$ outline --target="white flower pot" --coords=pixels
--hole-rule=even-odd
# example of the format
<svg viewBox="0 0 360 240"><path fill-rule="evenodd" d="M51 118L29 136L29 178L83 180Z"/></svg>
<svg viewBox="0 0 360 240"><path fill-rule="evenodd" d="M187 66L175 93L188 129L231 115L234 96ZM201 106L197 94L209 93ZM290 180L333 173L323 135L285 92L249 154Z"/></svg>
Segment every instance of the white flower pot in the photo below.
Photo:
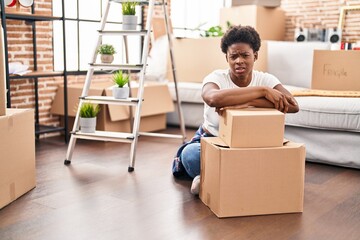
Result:
<svg viewBox="0 0 360 240"><path fill-rule="evenodd" d="M114 56L110 54L101 54L101 62L104 63L112 63L114 59Z"/></svg>
<svg viewBox="0 0 360 240"><path fill-rule="evenodd" d="M113 96L116 99L125 99L129 97L129 92L130 94L129 87L123 87L121 88L116 86L112 88Z"/></svg>
<svg viewBox="0 0 360 240"><path fill-rule="evenodd" d="M96 128L96 117L92 118L81 118L80 116L80 128L81 132L86 133L94 133Z"/></svg>
<svg viewBox="0 0 360 240"><path fill-rule="evenodd" d="M135 15L123 15L123 30L136 30L137 22L137 16Z"/></svg>

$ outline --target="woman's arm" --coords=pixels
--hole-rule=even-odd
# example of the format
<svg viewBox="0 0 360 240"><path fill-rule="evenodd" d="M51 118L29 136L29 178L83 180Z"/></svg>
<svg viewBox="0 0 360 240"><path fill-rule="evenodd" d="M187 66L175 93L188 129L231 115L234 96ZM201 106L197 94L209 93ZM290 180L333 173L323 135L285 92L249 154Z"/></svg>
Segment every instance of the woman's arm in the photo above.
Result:
<svg viewBox="0 0 360 240"><path fill-rule="evenodd" d="M218 86L214 83L208 83L203 86L202 93L202 98L210 107L214 107L218 108L236 105L246 104L252 100L267 96L267 87L260 86L256 87L235 88L229 89L222 89L220 90Z"/></svg>
<svg viewBox="0 0 360 240"><path fill-rule="evenodd" d="M238 106L242 108L248 106L268 108L273 108L277 109L282 112L287 113L287 112L292 113L298 112L299 108L297 103L293 96L280 84L276 85L273 89L266 87L250 87L242 88L226 89L220 90L216 84L212 83L208 83L203 86L202 96L204 100L208 105L217 109L217 112L222 112L223 108L231 106Z"/></svg>

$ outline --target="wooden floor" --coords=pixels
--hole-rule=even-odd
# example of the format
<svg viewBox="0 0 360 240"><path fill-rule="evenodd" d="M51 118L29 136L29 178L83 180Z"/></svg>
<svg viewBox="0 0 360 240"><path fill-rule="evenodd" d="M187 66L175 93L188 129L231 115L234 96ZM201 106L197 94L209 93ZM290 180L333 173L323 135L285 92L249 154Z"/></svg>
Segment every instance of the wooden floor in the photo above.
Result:
<svg viewBox="0 0 360 240"><path fill-rule="evenodd" d="M38 240L99 239L103 240L114 239L170 239L174 240L181 239L207 240L212 239L282 239L327 240L331 239L352 240L360 240L360 171L356 170L311 163L306 163L306 175L304 212L300 214L286 214L218 219L200 200L189 193L190 181L174 179L170 171L172 158L180 143L179 140L148 137L141 137L138 146L134 173L127 173L130 144L106 143L78 140L70 167L63 165L67 148L61 137L41 140L36 145L37 187L0 211L0 240L31 239ZM187 130L189 138L195 130ZM177 128L169 131L179 132Z"/></svg>

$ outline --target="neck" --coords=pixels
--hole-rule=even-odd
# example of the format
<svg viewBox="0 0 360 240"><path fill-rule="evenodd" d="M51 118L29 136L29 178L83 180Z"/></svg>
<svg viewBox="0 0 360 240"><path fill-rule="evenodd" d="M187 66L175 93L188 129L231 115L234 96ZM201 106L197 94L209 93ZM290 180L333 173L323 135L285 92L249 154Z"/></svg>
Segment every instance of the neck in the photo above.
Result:
<svg viewBox="0 0 360 240"><path fill-rule="evenodd" d="M230 78L234 84L240 87L247 87L250 83L252 79L252 71L247 75L241 76L237 76L230 72Z"/></svg>

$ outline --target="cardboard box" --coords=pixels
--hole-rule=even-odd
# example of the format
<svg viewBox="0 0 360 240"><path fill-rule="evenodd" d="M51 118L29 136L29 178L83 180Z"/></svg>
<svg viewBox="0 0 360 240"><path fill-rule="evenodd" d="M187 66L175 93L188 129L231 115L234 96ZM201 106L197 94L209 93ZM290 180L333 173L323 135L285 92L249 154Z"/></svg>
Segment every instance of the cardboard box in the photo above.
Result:
<svg viewBox="0 0 360 240"><path fill-rule="evenodd" d="M279 147L283 145L284 132L285 116L283 113L275 109L261 108L248 108L244 109L227 109L220 118L219 125L219 135L228 146L236 148L241 147L247 147L251 148L262 147Z"/></svg>
<svg viewBox="0 0 360 240"><path fill-rule="evenodd" d="M281 0L232 0L231 2L231 6L249 5L256 5L268 7L279 7L281 4Z"/></svg>
<svg viewBox="0 0 360 240"><path fill-rule="evenodd" d="M5 115L6 111L6 89L5 85L6 77L5 63L4 46L3 32L3 28L1 28L0 31L0 116L1 116Z"/></svg>
<svg viewBox="0 0 360 240"><path fill-rule="evenodd" d="M226 217L273 214L303 212L305 159L305 148L303 144L290 142L286 143L283 147L271 148L228 148L224 142L218 137L201 138L201 175L200 198L219 218Z"/></svg>
<svg viewBox="0 0 360 240"><path fill-rule="evenodd" d="M315 89L327 90L360 91L360 51L331 50L315 50L314 53L312 75L312 88Z"/></svg>
<svg viewBox="0 0 360 240"><path fill-rule="evenodd" d="M151 83L149 82L145 84L141 116L140 131L154 131L166 128L166 123L165 116L166 112L174 111L174 107L167 84L163 83ZM101 110L97 117L97 130L113 131L126 132L130 131L130 106L106 105L101 105ZM76 111L82 91L83 84L76 84L68 86L68 116L71 117L76 117ZM108 88L114 84L111 82L106 82L104 83L93 83L89 91L89 95L96 96L106 95L111 97L111 89ZM52 104L51 113L64 116L63 103L63 87L60 86ZM138 88L136 84L132 82L132 95L136 97ZM135 113L135 107L131 107L133 116ZM72 129L71 124L69 124L70 130ZM69 117L69 123L71 120Z"/></svg>
<svg viewBox="0 0 360 240"><path fill-rule="evenodd" d="M34 112L32 109L6 109L6 115L0 117L0 150L1 154L0 163L0 209L35 187L36 183L35 168L35 157Z"/></svg>
<svg viewBox="0 0 360 240"><path fill-rule="evenodd" d="M222 8L220 11L220 25L225 29L227 29L227 20L233 25L249 25L255 28L258 32L262 40L276 40L280 41L285 39L285 13L280 7L274 8L270 8L261 6L251 5L245 5L247 6L242 6L227 8Z"/></svg>
<svg viewBox="0 0 360 240"><path fill-rule="evenodd" d="M225 54L222 53L220 45L221 39L220 37L214 37L210 38L204 38L192 39L188 38L176 39L173 40L174 64L175 64L176 70L177 81L182 82L195 82L202 83L204 78L209 74L215 70L220 69L227 69L228 65ZM173 81L173 77L171 68L171 64L169 62L169 69L167 79Z"/></svg>

